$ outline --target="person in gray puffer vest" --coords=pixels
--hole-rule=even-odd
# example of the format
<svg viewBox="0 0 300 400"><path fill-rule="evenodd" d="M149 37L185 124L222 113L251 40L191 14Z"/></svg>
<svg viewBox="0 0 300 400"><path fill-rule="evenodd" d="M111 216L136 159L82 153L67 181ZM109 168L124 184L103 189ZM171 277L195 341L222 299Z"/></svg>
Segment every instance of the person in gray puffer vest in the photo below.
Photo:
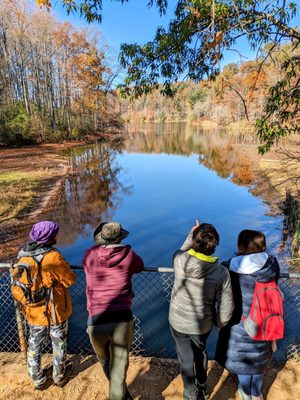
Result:
<svg viewBox="0 0 300 400"><path fill-rule="evenodd" d="M207 376L207 364L206 341L214 324L221 329L230 321L234 309L230 276L228 270L218 262L218 257L212 256L219 242L219 234L211 224L196 222L180 249L174 254L173 263L175 278L170 303L169 316L170 330L175 342L184 388L184 400L203 400L208 399L206 384Z"/></svg>

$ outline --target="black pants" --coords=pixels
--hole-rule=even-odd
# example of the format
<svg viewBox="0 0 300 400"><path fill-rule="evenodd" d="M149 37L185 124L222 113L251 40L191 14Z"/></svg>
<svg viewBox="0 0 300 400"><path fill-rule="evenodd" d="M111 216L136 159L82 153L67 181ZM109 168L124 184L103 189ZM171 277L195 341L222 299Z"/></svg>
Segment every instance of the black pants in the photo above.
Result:
<svg viewBox="0 0 300 400"><path fill-rule="evenodd" d="M189 399L193 400L196 399L197 386L199 387L206 385L207 375L207 365L208 361L206 349L206 341L210 333L210 332L201 335L187 334L181 333L174 330L170 324L170 330L175 342L178 359L180 363L180 367L184 388L184 399Z"/></svg>

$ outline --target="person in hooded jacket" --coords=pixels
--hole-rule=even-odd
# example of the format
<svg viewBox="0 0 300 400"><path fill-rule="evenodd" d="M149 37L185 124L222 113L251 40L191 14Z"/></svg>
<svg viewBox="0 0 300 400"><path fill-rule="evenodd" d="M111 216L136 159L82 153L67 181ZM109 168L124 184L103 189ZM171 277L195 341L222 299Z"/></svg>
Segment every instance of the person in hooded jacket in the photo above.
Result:
<svg viewBox="0 0 300 400"><path fill-rule="evenodd" d="M133 250L131 246L121 244L122 239L128 236L129 232L122 228L118 222L104 222L97 227L94 233L94 240L96 244L84 254L83 263L86 279L86 291L88 315L87 330L91 343L105 374L109 381L109 400L127 400L132 399L126 386L126 374L128 367L128 358L133 336L134 328L133 317L131 309L132 301L132 287L131 280L133 274L141 272L144 267L143 260Z"/></svg>
<svg viewBox="0 0 300 400"><path fill-rule="evenodd" d="M59 226L54 221L42 221L33 225L29 233L30 240L18 254L18 264L26 264L30 267L31 275L36 277L36 281L31 290L47 288L48 294L48 301L43 300L35 304L25 306L25 314L29 327L28 349L27 354L28 372L33 382L36 389L42 390L47 379L41 367L41 356L44 342L49 332L53 349L53 379L55 384L61 388L66 382L67 331L68 329L68 319L72 313L72 307L71 300L68 288L75 283L76 275L60 253L54 246L56 243L59 230Z"/></svg>
<svg viewBox="0 0 300 400"><path fill-rule="evenodd" d="M179 250L174 254L173 263L175 278L170 302L169 319L171 333L175 342L184 388L184 400L203 400L208 399L206 384L207 376L207 364L206 341L214 324L220 328L224 326L230 321L233 310L233 302L230 276L228 270L218 262L218 257L212 256L219 242L219 234L211 224L205 223L199 224L197 220L195 225Z"/></svg>
<svg viewBox="0 0 300 400"><path fill-rule="evenodd" d="M245 330L242 315L248 316L250 311L256 282L269 282L275 280L277 283L279 276L279 265L276 258L266 251L266 241L265 236L262 232L253 230L242 230L238 237L238 255L230 260L224 263L229 269L231 276L234 298L235 307L233 316L229 324L219 332L215 359L224 367L231 372L237 374L239 382L238 392L242 400L262 400L263 398L261 391L263 382L263 373L272 357L272 342L256 340L250 337Z"/></svg>

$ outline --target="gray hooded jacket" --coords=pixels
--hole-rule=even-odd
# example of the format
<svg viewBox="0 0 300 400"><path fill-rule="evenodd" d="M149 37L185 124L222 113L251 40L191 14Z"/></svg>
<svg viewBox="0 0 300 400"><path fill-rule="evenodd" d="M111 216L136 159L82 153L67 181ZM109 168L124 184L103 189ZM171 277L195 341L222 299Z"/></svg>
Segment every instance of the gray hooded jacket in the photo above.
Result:
<svg viewBox="0 0 300 400"><path fill-rule="evenodd" d="M173 263L175 278L171 297L169 313L169 321L172 327L177 331L181 333L192 334L203 334L209 332L214 324L220 328L226 325L231 318L234 306L233 301L231 283L229 271L216 260L210 260L200 259L188 253L192 245L192 230L180 249L174 254Z"/></svg>

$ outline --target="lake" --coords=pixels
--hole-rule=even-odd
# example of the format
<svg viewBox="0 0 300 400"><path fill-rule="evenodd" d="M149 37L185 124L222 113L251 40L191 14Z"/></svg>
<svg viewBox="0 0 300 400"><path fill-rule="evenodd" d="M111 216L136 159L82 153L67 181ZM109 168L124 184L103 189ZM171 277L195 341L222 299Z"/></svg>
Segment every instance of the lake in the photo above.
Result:
<svg viewBox="0 0 300 400"><path fill-rule="evenodd" d="M240 134L229 135L220 130L208 131L186 124L156 124L152 125L130 127L130 134L127 140L112 144L102 143L80 147L66 151L73 173L66 181L64 191L51 217L60 224L59 248L71 264L80 265L84 251L93 244L93 231L100 222L113 220L118 221L131 233L124 242L131 244L137 253L143 257L146 267L171 266L173 252L179 248L196 219L214 224L222 239L216 253L222 261L229 258L235 253L237 236L242 229L260 229L266 234L269 249L281 259L282 254L278 252L283 220L282 216L272 216L270 208L263 199L254 195L255 177L251 161L257 145L253 136ZM169 333L167 316L169 300L174 274L142 273L134 279L133 285L135 294L133 309L136 319L134 349L136 354L175 357L173 342ZM71 352L85 352L90 347L86 333L85 281L83 272L79 271L77 283L71 290L74 312L70 322L70 337L69 348ZM209 356L213 357L216 331L213 331L208 344Z"/></svg>
<svg viewBox="0 0 300 400"><path fill-rule="evenodd" d="M160 124L137 127L125 142L116 144L99 143L91 146L84 146L68 151L71 166L76 173L66 181L64 193L52 217L61 225L60 249L71 263L80 265L84 251L92 244L93 229L102 221L117 220L131 233L124 243L130 243L143 258L146 266L170 266L173 253L181 244L196 219L214 224L222 239L216 253L222 260L232 256L236 248L236 239L239 231L246 228L262 230L266 234L269 248L279 257L277 249L281 240L282 216L271 216L270 209L263 199L253 195L252 190L255 184L255 179L248 153L256 151L252 136L247 135L229 135L220 131L204 131L198 127L182 124Z"/></svg>

